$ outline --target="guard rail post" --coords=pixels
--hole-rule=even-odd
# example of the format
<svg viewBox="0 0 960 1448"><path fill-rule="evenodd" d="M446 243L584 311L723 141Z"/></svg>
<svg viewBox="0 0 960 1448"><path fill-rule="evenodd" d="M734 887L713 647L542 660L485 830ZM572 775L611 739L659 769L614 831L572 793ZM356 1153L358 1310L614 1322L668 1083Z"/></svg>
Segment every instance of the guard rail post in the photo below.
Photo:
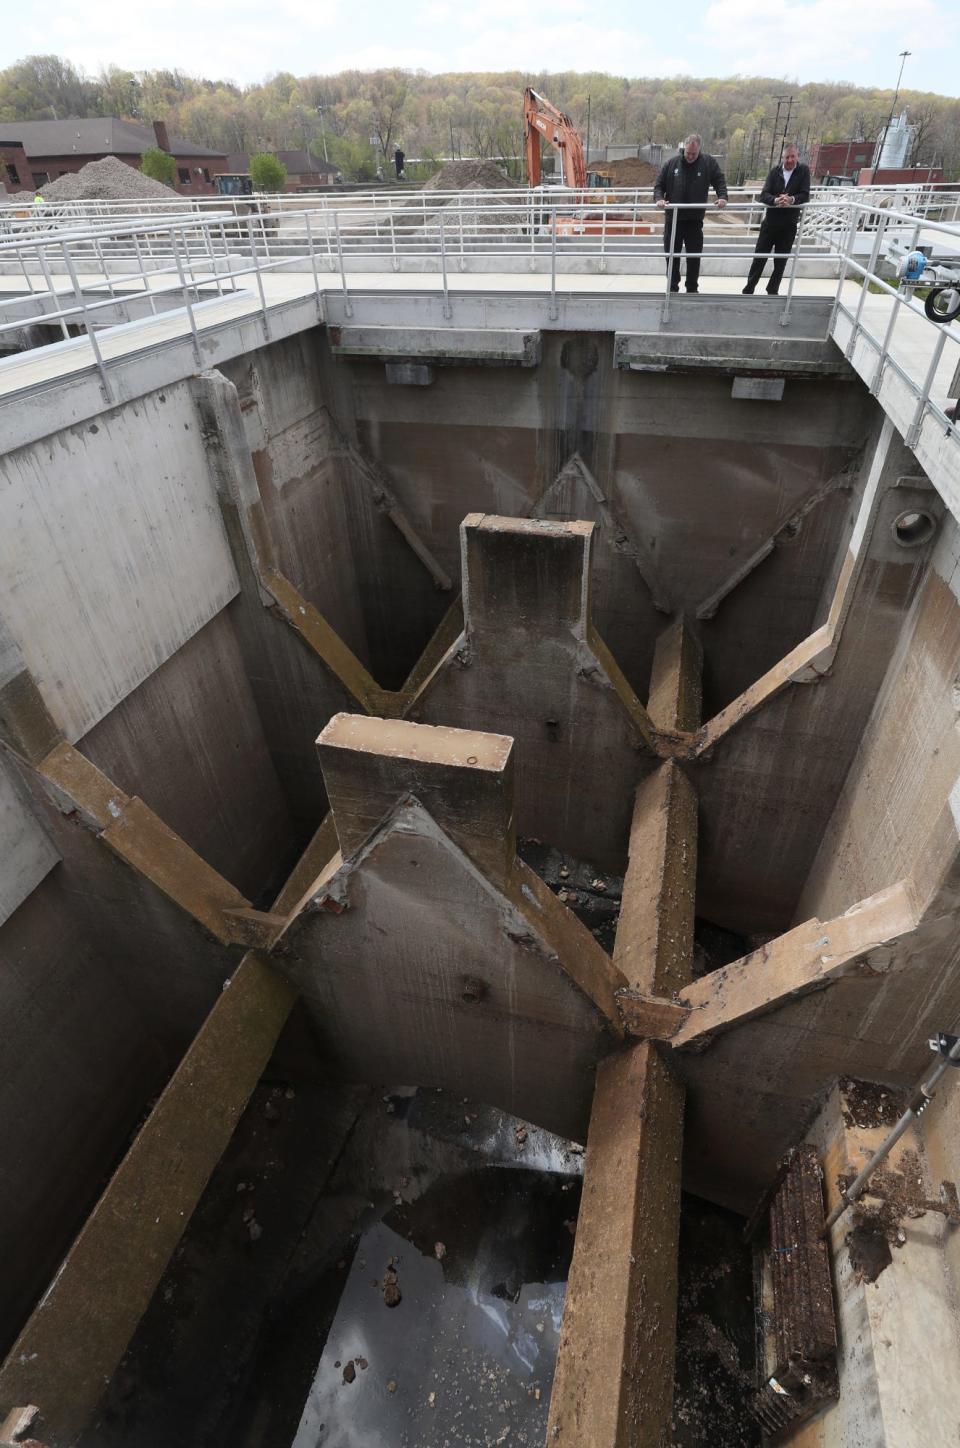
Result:
<svg viewBox="0 0 960 1448"><path fill-rule="evenodd" d="M342 243L339 225L338 211L334 210L334 224L337 250L345 314L349 318L353 316L353 309L347 284L344 262Z"/></svg>
<svg viewBox="0 0 960 1448"><path fill-rule="evenodd" d="M144 263L139 237L134 233L133 238L135 254L143 282L144 291L150 306L151 313L154 317L157 313L156 302L149 284L148 271Z"/></svg>
<svg viewBox="0 0 960 1448"><path fill-rule="evenodd" d="M202 357L195 317L186 276L178 246L175 229L171 227L169 232L171 248L176 264L179 277L182 286L191 334L194 353L197 365L202 367Z"/></svg>
<svg viewBox="0 0 960 1448"><path fill-rule="evenodd" d="M439 214L439 232L443 298L443 315L446 320L452 319L452 310L450 305L447 270L447 264L445 244L445 233L443 213Z"/></svg>
<svg viewBox="0 0 960 1448"><path fill-rule="evenodd" d="M848 264L853 251L856 229L857 210L853 204L849 204L850 218L846 242L842 256L835 297L828 327L828 336L832 334L840 304L842 289L846 276Z"/></svg>
<svg viewBox="0 0 960 1448"><path fill-rule="evenodd" d="M304 214L307 244L309 253L313 277L315 294L317 302L319 316L322 306L322 299L317 266L316 254L312 232L310 213L305 210Z"/></svg>
<svg viewBox="0 0 960 1448"><path fill-rule="evenodd" d="M66 268L74 290L74 294L83 316L84 325L94 356L100 379L105 401L110 405L113 401L113 394L107 375L102 355L96 335L89 319L85 299L82 294L77 274L66 242L61 242L61 248Z"/></svg>
<svg viewBox="0 0 960 1448"><path fill-rule="evenodd" d="M675 207L671 207L672 214L670 224L670 242L667 254L666 273L666 287L661 316L661 324L665 325L669 317L672 280L675 250L678 209Z"/></svg>
<svg viewBox="0 0 960 1448"><path fill-rule="evenodd" d="M38 242L37 249L38 257L45 281L53 303L53 310L59 310L57 296L53 280L45 254L45 245ZM62 316L59 320L60 329L64 340L69 340L69 330Z"/></svg>
<svg viewBox="0 0 960 1448"><path fill-rule="evenodd" d="M904 295L903 287L898 286L896 295L876 366L874 377L870 386L871 395L878 396L896 323L898 319ZM919 238L920 228L919 222L915 227L909 250L915 250Z"/></svg>
<svg viewBox="0 0 960 1448"><path fill-rule="evenodd" d="M863 310L871 279L876 274L879 254L886 224L885 216L879 220L866 269L866 275L861 274L861 292L852 324L850 337L845 350L845 358L848 362L853 354L855 347Z"/></svg>
<svg viewBox="0 0 960 1448"><path fill-rule="evenodd" d="M254 244L252 218L248 217L247 222L251 251L252 265L256 278L262 313L265 336L270 340L270 330L268 313L259 255Z"/></svg>
<svg viewBox="0 0 960 1448"><path fill-rule="evenodd" d="M934 349L912 421L904 439L907 446L914 449L919 438L923 418L929 399L930 391L941 360L948 333L945 329L940 328L937 342Z"/></svg>

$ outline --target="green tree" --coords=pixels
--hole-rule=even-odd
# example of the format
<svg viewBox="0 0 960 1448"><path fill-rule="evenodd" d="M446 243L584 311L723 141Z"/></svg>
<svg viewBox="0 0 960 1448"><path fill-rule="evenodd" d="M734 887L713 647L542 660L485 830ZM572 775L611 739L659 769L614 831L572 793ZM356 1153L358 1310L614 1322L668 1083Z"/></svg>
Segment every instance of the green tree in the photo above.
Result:
<svg viewBox="0 0 960 1448"><path fill-rule="evenodd" d="M254 188L257 192L279 192L284 190L287 173L286 168L275 155L261 152L250 157L249 168Z"/></svg>
<svg viewBox="0 0 960 1448"><path fill-rule="evenodd" d="M154 145L143 152L140 170L143 174L166 185L173 186L176 174L176 165L174 157L169 153Z"/></svg>

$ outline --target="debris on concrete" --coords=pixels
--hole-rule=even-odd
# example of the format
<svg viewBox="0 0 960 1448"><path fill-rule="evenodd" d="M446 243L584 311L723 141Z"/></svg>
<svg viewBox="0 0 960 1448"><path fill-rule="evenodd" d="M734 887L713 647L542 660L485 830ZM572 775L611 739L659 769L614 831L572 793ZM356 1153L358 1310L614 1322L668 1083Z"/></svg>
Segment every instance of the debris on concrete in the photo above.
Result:
<svg viewBox="0 0 960 1448"><path fill-rule="evenodd" d="M900 1118L906 1106L906 1097L902 1091L864 1081L846 1079L842 1084L842 1112L845 1125L849 1128L892 1128Z"/></svg>
<svg viewBox="0 0 960 1448"><path fill-rule="evenodd" d="M351 1384L355 1381L356 1375L356 1369L353 1360L349 1360L344 1366L342 1372L343 1382L346 1384Z"/></svg>
<svg viewBox="0 0 960 1448"><path fill-rule="evenodd" d="M398 1275L395 1264L395 1259L391 1258L381 1284L383 1292L384 1302L388 1308L396 1308L402 1300L402 1295L398 1283Z"/></svg>

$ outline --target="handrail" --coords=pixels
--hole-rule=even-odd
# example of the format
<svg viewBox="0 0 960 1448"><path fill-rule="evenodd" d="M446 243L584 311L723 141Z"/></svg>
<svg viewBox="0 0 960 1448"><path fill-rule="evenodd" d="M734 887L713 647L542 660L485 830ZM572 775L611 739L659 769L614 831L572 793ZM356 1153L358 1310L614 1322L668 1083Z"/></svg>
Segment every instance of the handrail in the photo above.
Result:
<svg viewBox="0 0 960 1448"><path fill-rule="evenodd" d="M556 277L567 257L602 272L616 259L623 270L664 270L662 318L670 316L669 274L674 252L669 229L664 253L662 223L694 209L730 225L727 234L714 227L697 256L735 267L755 257L755 230L765 210L753 191L719 211L712 202L655 207L646 188L576 194L552 188L545 191L421 192L368 198L352 196L305 207L232 206L229 198L212 198L204 209L191 200L184 212L133 210L135 203L121 202L125 214L25 218L30 225L0 242L0 262L16 261L23 273L23 287L9 296L0 336L37 324L83 322L108 402L110 374L98 343L111 329L95 325L103 314L142 294L124 294L124 286L140 287L155 316L160 297L181 297L196 355L200 357L196 309L202 288L228 286L257 299L268 336L270 305L263 278L279 271L307 273L320 312L324 290L341 293L347 318L352 316L355 266L395 271L403 264L435 268L440 273L444 319L453 320L454 274L473 260L507 272L549 272L549 319L558 321L563 295ZM943 409L930 396L944 347L960 345L960 326L930 323L920 303L879 275L883 243L894 232L915 244L920 234L948 238L960 257L960 223L932 218L927 193L910 212L890 203L904 188L892 187L885 194L815 193L801 212L796 245L792 248L780 323L789 326L800 264L825 260L837 272L831 328L840 315L852 325L846 356L852 359L858 338L864 338L879 355L870 389L877 392L888 367L906 379L918 402L907 440L915 442L928 411L957 435ZM913 378L891 352L896 327L904 312L921 321L935 341L924 379ZM864 323L868 287L894 302L882 341ZM863 285L855 308L843 301L843 286L850 273ZM35 316L8 315L27 299L42 308ZM52 273L63 268L67 281L59 288ZM0 371L17 360L0 360ZM861 236L861 258L853 253ZM0 319L6 306L0 291ZM252 277L252 288L237 285ZM105 288L110 296L90 297Z"/></svg>

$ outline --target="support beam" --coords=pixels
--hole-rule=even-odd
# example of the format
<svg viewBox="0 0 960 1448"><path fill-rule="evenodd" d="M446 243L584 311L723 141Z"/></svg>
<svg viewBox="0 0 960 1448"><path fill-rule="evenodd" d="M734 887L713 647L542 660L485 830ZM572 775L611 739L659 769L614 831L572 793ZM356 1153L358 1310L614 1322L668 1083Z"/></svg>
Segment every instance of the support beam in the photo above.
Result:
<svg viewBox="0 0 960 1448"><path fill-rule="evenodd" d="M614 962L634 991L669 998L690 982L695 904L697 827L697 800L692 786L675 761L666 761L637 788L631 831L629 861L614 951Z"/></svg>
<svg viewBox="0 0 960 1448"><path fill-rule="evenodd" d="M901 882L859 903L850 912L827 922L812 918L743 958L717 970L683 990L682 1002L690 1012L670 1041L674 1048L703 1049L714 1036L855 973L882 980L894 964L894 942L914 931L919 920L906 882Z"/></svg>
<svg viewBox="0 0 960 1448"><path fill-rule="evenodd" d="M0 1413L29 1402L40 1407L36 1429L47 1448L68 1448L86 1425L113 1374L204 1189L271 1054L297 993L268 963L252 953L245 956L80 1233L48 1291L25 1326L0 1371Z"/></svg>
<svg viewBox="0 0 960 1448"><path fill-rule="evenodd" d="M262 587L273 600L278 615L289 624L365 711L390 717L400 712L406 697L380 688L369 672L317 609L305 599L287 578L276 570L268 570L262 577Z"/></svg>
<svg viewBox="0 0 960 1448"><path fill-rule="evenodd" d="M72 745L60 742L36 767L39 780L62 812L73 817L222 944L249 945L251 928L256 930L256 939L266 941L270 934L261 919L252 925L250 901L184 842L140 798L128 796Z"/></svg>
<svg viewBox="0 0 960 1448"><path fill-rule="evenodd" d="M339 438L342 447L367 484L376 508L387 516L429 574L438 590L449 591L453 589L453 582L416 529L392 490L384 471L373 459L367 457L345 439L337 427L332 415L328 413L331 429Z"/></svg>
<svg viewBox="0 0 960 1448"><path fill-rule="evenodd" d="M598 1068L585 1164L584 1187L551 1402L547 1442L574 1448L659 1448L668 1429L673 1393L684 1088L648 1040L606 1061ZM625 994L634 1008L644 998L661 1017L672 996L691 982L698 804L692 788L675 761L665 761L637 789L614 964L634 989L617 994L622 1013ZM663 725L674 730L684 709L686 727L697 727L695 650L681 623L660 651L653 692L661 700Z"/></svg>
<svg viewBox="0 0 960 1448"><path fill-rule="evenodd" d="M546 1441L551 1448L659 1448L670 1414L673 1387L680 1193L679 1138L674 1129L682 1122L684 1090L651 1044L645 1041L602 1063L598 1070L585 1159L584 1189L569 1280Z"/></svg>
<svg viewBox="0 0 960 1448"><path fill-rule="evenodd" d="M681 616L659 635L656 642L647 711L654 726L659 730L669 732L676 730L692 732L700 725L702 698L702 649L698 640L690 630Z"/></svg>

